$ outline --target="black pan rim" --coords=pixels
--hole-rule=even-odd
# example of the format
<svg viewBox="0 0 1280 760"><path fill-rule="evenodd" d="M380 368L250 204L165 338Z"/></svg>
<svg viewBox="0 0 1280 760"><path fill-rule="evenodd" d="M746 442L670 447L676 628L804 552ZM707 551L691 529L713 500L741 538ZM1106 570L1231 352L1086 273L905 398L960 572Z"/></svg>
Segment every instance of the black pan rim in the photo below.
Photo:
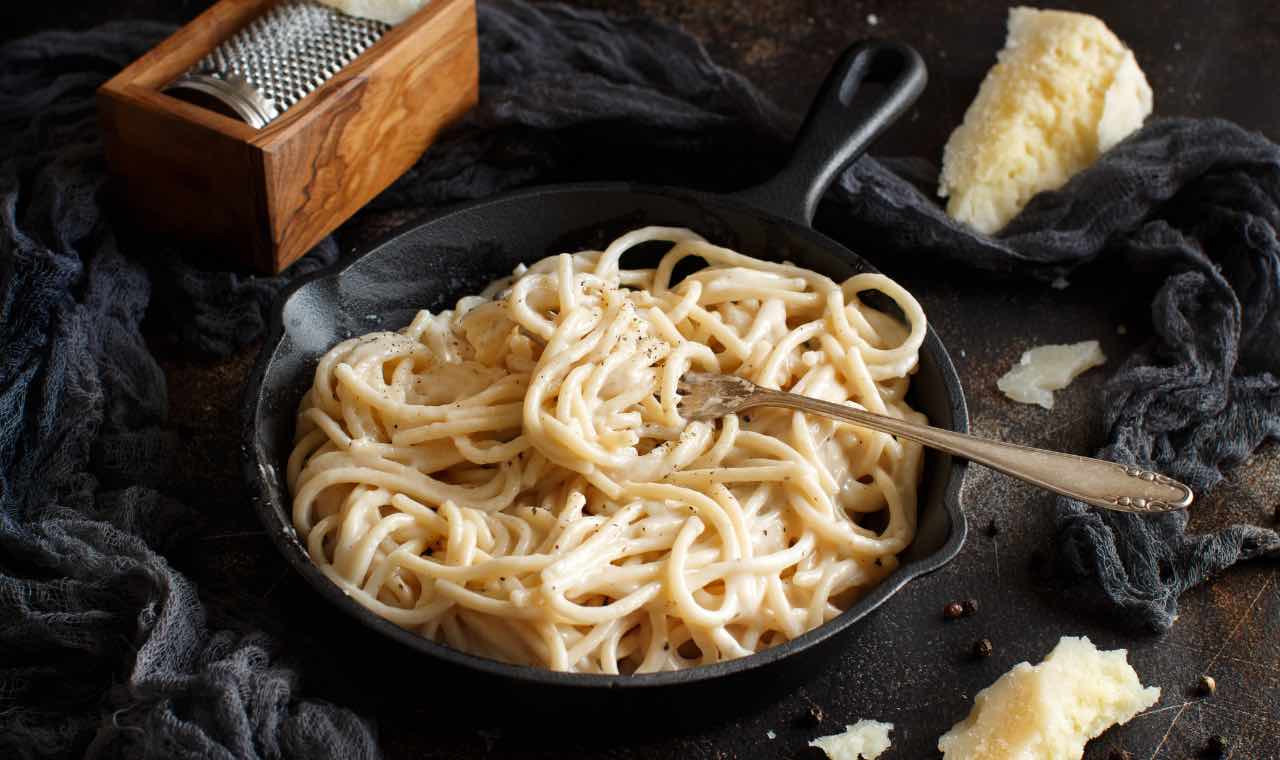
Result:
<svg viewBox="0 0 1280 760"><path fill-rule="evenodd" d="M241 404L241 449L243 474L255 512L279 552L321 597L361 624L414 651L462 668L529 684L586 690L623 688L651 689L709 681L765 667L841 634L882 605L908 583L947 564L960 552L969 530L960 499L968 462L950 457L942 503L952 525L947 542L932 554L902 564L896 571L835 618L794 639L746 657L683 670L633 675L613 675L570 673L513 664L469 654L425 638L385 620L351 598L313 563L289 523L281 526L268 482L274 479L268 463L256 445L256 418L263 394L263 381L285 335L284 312L286 304L308 285L321 280L337 279L365 258L401 238L458 213L466 213L524 198L565 193L605 192L672 197L741 210L796 231L836 250L848 250L845 246L815 230L731 197L693 190L627 182L586 182L538 186L435 209L387 234L373 244L345 255L328 267L298 278L281 292L273 306L266 336L247 381ZM969 424L967 405L955 366L930 325L923 345L939 362L952 410L955 431L967 433Z"/></svg>

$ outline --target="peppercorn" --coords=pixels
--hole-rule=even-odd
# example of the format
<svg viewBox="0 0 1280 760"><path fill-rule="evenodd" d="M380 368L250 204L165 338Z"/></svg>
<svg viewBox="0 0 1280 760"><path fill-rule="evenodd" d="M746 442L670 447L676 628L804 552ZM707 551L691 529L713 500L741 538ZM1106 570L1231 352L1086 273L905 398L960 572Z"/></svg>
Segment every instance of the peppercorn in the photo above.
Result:
<svg viewBox="0 0 1280 760"><path fill-rule="evenodd" d="M974 643L972 650L975 656L983 658L991 656L993 652L993 645L989 639L984 638Z"/></svg>
<svg viewBox="0 0 1280 760"><path fill-rule="evenodd" d="M960 617L964 614L964 609L961 603L957 602L949 602L944 608L944 617L948 619L956 619Z"/></svg>
<svg viewBox="0 0 1280 760"><path fill-rule="evenodd" d="M812 727L821 724L825 718L823 710L815 703L810 702L806 711L799 715L795 724L806 727Z"/></svg>
<svg viewBox="0 0 1280 760"><path fill-rule="evenodd" d="M961 605L963 615L967 617L975 614L978 610L978 600L970 598L963 601Z"/></svg>
<svg viewBox="0 0 1280 760"><path fill-rule="evenodd" d="M1198 688L1199 692L1204 695L1210 696L1216 693L1216 681L1210 676L1206 675L1202 675L1199 681Z"/></svg>
<svg viewBox="0 0 1280 760"><path fill-rule="evenodd" d="M1214 735L1209 738L1207 746L1207 750L1213 757L1221 757L1225 755L1229 749L1229 744L1223 736L1219 735Z"/></svg>

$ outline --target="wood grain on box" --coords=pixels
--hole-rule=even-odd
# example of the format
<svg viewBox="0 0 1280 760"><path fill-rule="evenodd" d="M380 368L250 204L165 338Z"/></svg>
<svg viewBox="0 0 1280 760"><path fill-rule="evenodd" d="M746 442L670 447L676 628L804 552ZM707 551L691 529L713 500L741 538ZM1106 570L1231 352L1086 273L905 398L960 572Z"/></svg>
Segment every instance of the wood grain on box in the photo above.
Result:
<svg viewBox="0 0 1280 760"><path fill-rule="evenodd" d="M124 209L139 225L201 243L263 271L278 272L317 243L415 163L439 132L472 107L478 97L478 62L474 0L435 0L408 20L390 30L367 51L261 131L234 119L164 94L159 91L261 13L275 0L222 0L104 85L98 95L106 153Z"/></svg>

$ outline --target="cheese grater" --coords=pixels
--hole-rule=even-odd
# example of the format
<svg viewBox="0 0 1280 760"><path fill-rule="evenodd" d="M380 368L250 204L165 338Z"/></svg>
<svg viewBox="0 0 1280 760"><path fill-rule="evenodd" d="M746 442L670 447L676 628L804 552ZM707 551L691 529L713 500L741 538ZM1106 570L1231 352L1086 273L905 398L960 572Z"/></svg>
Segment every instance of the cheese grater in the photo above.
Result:
<svg viewBox="0 0 1280 760"><path fill-rule="evenodd" d="M350 16L311 0L283 0L255 19L166 88L167 93L240 119L257 128L264 127L321 85L372 45L391 27L383 22Z"/></svg>
<svg viewBox="0 0 1280 760"><path fill-rule="evenodd" d="M215 258L234 259L266 273L278 273L297 260L415 164L442 131L454 124L478 101L478 66L475 0L432 0L393 26L342 15L328 7L329 0L206 0L207 10L100 86L97 101L104 152L120 202L120 211L134 226L203 248Z"/></svg>

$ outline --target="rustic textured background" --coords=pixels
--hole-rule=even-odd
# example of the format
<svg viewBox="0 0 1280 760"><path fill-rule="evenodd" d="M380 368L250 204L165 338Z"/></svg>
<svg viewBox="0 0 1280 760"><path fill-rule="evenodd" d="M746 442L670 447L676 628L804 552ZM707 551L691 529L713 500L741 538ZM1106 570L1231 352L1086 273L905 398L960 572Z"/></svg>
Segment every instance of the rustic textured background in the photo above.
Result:
<svg viewBox="0 0 1280 760"><path fill-rule="evenodd" d="M605 757L816 757L807 740L867 716L896 723L894 758L931 758L936 737L964 714L974 693L1020 660L1039 660L1063 634L1088 634L1102 647L1127 647L1143 681L1165 689L1160 704L1090 746L1086 758L1105 758L1121 747L1137 758L1195 758L1215 733L1231 742L1229 756L1249 760L1280 757L1280 586L1274 564L1247 565L1185 595L1178 624L1163 637L1123 632L1079 610L1065 609L1029 568L1033 551L1049 545L1049 497L976 468L965 488L971 535L960 557L944 570L912 584L862 625L860 637L818 679L760 711L676 731L638 726L622 732L581 731L571 720L539 729L505 727L499 718L484 715L443 725L433 720L434 698L424 686L421 702L387 698L358 666L338 669L309 689L377 717L385 750L390 757L558 757L568 753ZM753 0L580 0L579 5L653 15L677 23L704 41L718 60L741 68L786 107L801 112L837 52L855 38L873 35L899 39L918 47L930 66L931 85L914 110L874 149L878 155L920 155L935 162L1002 40L1005 4L975 0L876 2ZM1099 338L1109 356L1120 357L1147 337L1146 297L1131 284L1078 278L1063 291L1024 283L988 281L957 273L915 271L909 261L885 261L869 240L860 251L916 292L955 358L966 386L975 432L1029 444L1083 452L1093 450L1103 438L1096 404L1108 367L1091 372L1062 394L1053 412L1010 403L996 392L993 382L1029 345ZM275 554L238 492L238 398L255 351L214 363L156 344L170 381L172 423L188 441L172 484L174 494L204 508L210 527L181 564L211 600L260 587L262 603L219 625L249 624L272 629L282 617L325 620L318 601ZM1223 116L1280 140L1280 103L1272 76L1280 67L1280 9L1259 0L1215 2L1079 3L1073 7L1100 15L1133 47L1155 91L1157 114ZM209 4L201 0L48 0L36 5L0 9L0 35L11 37L53 27L82 27L127 16L184 22ZM1206 529L1236 522L1271 523L1280 487L1280 454L1269 446L1196 505L1192 528ZM364 244L404 219L396 215L366 215L342 230L344 250ZM943 623L943 604L964 597L978 598L982 610L973 618ZM1214 675L1220 691L1208 699L1190 692L1202 672ZM974 639L991 638L995 654L979 661L967 655ZM304 646L335 645L321 632ZM994 521L1001 531L992 537L983 528ZM816 726L811 716L816 705L824 716Z"/></svg>

